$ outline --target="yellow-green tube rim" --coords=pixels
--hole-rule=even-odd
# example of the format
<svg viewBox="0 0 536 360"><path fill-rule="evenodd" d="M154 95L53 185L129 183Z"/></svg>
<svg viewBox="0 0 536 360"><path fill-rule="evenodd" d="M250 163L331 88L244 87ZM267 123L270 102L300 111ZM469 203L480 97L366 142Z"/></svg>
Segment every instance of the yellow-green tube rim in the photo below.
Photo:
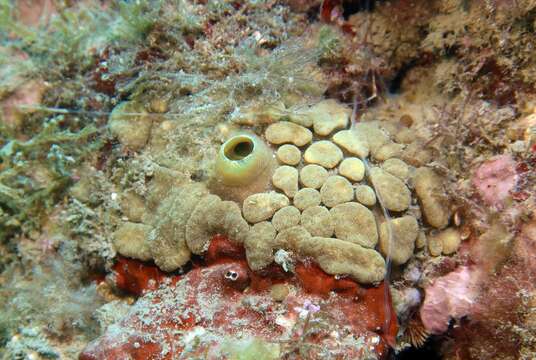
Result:
<svg viewBox="0 0 536 360"><path fill-rule="evenodd" d="M252 134L238 134L227 140L220 148L216 161L215 170L216 176L223 184L231 186L236 186L247 185L253 182L265 169L268 165L272 156L270 148L258 137Z"/></svg>

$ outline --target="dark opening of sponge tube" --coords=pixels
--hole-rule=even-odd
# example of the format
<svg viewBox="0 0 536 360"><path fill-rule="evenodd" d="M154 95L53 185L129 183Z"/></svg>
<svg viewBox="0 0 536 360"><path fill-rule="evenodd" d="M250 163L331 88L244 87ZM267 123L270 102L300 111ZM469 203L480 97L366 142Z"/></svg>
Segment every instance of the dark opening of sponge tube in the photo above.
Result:
<svg viewBox="0 0 536 360"><path fill-rule="evenodd" d="M246 136L238 136L227 143L227 144L224 150L224 153L227 158L231 160L241 160L245 158L252 153L254 148L254 144L252 139Z"/></svg>

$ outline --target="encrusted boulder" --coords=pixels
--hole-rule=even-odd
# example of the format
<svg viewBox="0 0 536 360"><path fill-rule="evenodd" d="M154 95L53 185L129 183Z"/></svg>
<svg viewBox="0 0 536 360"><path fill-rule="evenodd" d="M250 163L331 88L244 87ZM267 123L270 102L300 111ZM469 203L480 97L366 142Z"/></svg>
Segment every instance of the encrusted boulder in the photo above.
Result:
<svg viewBox="0 0 536 360"><path fill-rule="evenodd" d="M372 212L363 205L353 202L347 202L333 207L330 211L334 224L335 234L338 239L345 240L365 247L374 248L378 241L378 236L376 220Z"/></svg>
<svg viewBox="0 0 536 360"><path fill-rule="evenodd" d="M304 127L291 122L281 121L269 126L266 130L265 134L266 138L270 143L278 145L281 144L290 143L296 146L303 146L311 142L312 138L312 134L310 130Z"/></svg>
<svg viewBox="0 0 536 360"><path fill-rule="evenodd" d="M149 234L152 228L151 226L139 223L125 222L113 233L113 244L117 252L122 255L128 257L144 261L152 259L151 253L148 240Z"/></svg>
<svg viewBox="0 0 536 360"><path fill-rule="evenodd" d="M303 186L308 188L319 189L324 183L329 176L328 171L324 168L318 165L314 164L310 164L303 167L300 172L300 181Z"/></svg>
<svg viewBox="0 0 536 360"><path fill-rule="evenodd" d="M335 168L343 158L343 154L341 150L334 144L329 141L323 140L315 142L307 148L304 154L304 159L306 163L319 165L327 169Z"/></svg>
<svg viewBox="0 0 536 360"><path fill-rule="evenodd" d="M274 192L265 193L253 194L244 200L242 209L244 217L249 223L255 223L269 219L273 216L275 212L281 208L289 205L289 200L287 196Z"/></svg>
<svg viewBox="0 0 536 360"><path fill-rule="evenodd" d="M331 215L328 209L322 206L314 206L308 208L304 210L301 216L301 224L312 236L330 237L333 235L334 229L334 223Z"/></svg>
<svg viewBox="0 0 536 360"><path fill-rule="evenodd" d="M299 209L293 206L287 206L282 208L275 212L271 221L276 230L280 231L290 227L298 225L300 222L301 214Z"/></svg>
<svg viewBox="0 0 536 360"><path fill-rule="evenodd" d="M208 194L208 190L202 184L191 184L171 191L160 207L158 208L153 231L149 234L150 249L153 259L160 269L167 271L173 271L184 265L190 260L191 252L186 243L186 224L192 213L200 200Z"/></svg>
<svg viewBox="0 0 536 360"><path fill-rule="evenodd" d="M379 246L381 253L385 256L390 256L394 264L399 265L406 263L410 259L413 254L415 246L415 242L419 234L419 229L417 221L413 216L403 216L405 217L398 218L385 222L380 225L380 239Z"/></svg>
<svg viewBox="0 0 536 360"><path fill-rule="evenodd" d="M400 212L406 210L409 206L411 202L411 192L403 181L387 172L379 168L375 167L370 170L370 179L372 184L376 191L378 197L382 200L384 205L388 210Z"/></svg>
<svg viewBox="0 0 536 360"><path fill-rule="evenodd" d="M275 187L283 191L289 198L293 198L298 191L298 182L299 174L297 169L288 165L284 165L277 168L274 172L272 178L272 182Z"/></svg>
<svg viewBox="0 0 536 360"><path fill-rule="evenodd" d="M336 175L328 177L321 189L320 192L322 203L328 207L333 207L339 204L353 200L354 196L354 191L349 181L343 177Z"/></svg>
<svg viewBox="0 0 536 360"><path fill-rule="evenodd" d="M414 183L416 193L421 205L426 221L433 227L441 229L448 225L450 217L450 210L449 203L445 188L443 183L443 179L432 169L427 167L421 167L415 172Z"/></svg>
<svg viewBox="0 0 536 360"><path fill-rule="evenodd" d="M299 242L299 249L301 253L308 255L314 258L322 269L329 274L336 275L349 275L357 281L363 284L371 284L383 280L385 273L385 262L382 256L376 251L372 249L368 249L356 244L338 239L317 237L310 237Z"/></svg>
<svg viewBox="0 0 536 360"><path fill-rule="evenodd" d="M282 164L291 165L293 166L299 164L301 160L301 151L295 145L286 144L279 147L276 153L276 157Z"/></svg>

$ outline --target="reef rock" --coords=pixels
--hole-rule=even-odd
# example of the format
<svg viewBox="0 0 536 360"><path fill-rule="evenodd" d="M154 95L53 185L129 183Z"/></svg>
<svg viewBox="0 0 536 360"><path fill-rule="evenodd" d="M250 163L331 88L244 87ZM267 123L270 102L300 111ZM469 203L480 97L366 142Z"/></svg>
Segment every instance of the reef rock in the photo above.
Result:
<svg viewBox="0 0 536 360"><path fill-rule="evenodd" d="M253 274L239 251L228 257L230 243L215 238L211 243L207 265L193 269L185 275L174 275L156 279L162 285L144 294L121 319L109 326L103 335L89 344L80 355L79 360L145 359L198 358L220 359L231 355L237 358L254 349L261 349L265 358L276 359L295 352L297 342L284 341L296 338L307 349L307 355L313 359L342 354L356 359L364 356L382 358L386 355L388 344L393 344L397 329L396 314L390 302L385 301L385 288L382 282L378 287L362 288L350 279L339 279L327 274L315 265L308 263L296 263L295 274L283 276L282 270L274 270L264 276ZM365 279L381 278L381 267L375 268L375 260L381 266L381 257L376 258L371 250L361 251L350 244L349 249L332 244L332 239L307 241L312 253L323 252L325 257L320 260L326 267L338 272L337 267L345 267L344 260L350 258L361 259L361 265L352 269ZM309 335L296 330L304 328L308 322L325 324ZM233 338L234 332L240 330L241 339ZM380 335L377 329L386 329ZM336 292L338 296L329 296Z"/></svg>
<svg viewBox="0 0 536 360"><path fill-rule="evenodd" d="M311 207L320 205L321 201L321 196L318 190L310 188L303 188L296 193L293 200L296 207L301 210L304 210Z"/></svg>
<svg viewBox="0 0 536 360"><path fill-rule="evenodd" d="M298 165L301 160L301 152L295 145L286 144L279 147L276 153L277 159L282 163L288 165Z"/></svg>
<svg viewBox="0 0 536 360"><path fill-rule="evenodd" d="M300 181L302 185L308 188L319 189L324 183L329 175L327 170L319 165L311 164L312 165L307 165L302 168L300 172Z"/></svg>
<svg viewBox="0 0 536 360"><path fill-rule="evenodd" d="M343 130L336 133L333 137L333 142L335 143L346 151L363 159L365 159L369 155L369 151L368 144L362 137L358 137L356 133L352 130Z"/></svg>
<svg viewBox="0 0 536 360"><path fill-rule="evenodd" d="M144 261L151 260L152 257L148 241L147 241L149 233L152 228L150 226L143 224L128 222L124 222L113 234L113 245L118 253L124 256Z"/></svg>
<svg viewBox="0 0 536 360"><path fill-rule="evenodd" d="M300 210L293 206L287 206L282 208L275 212L271 221L276 230L280 231L290 227L298 225L300 221L301 215Z"/></svg>
<svg viewBox="0 0 536 360"><path fill-rule="evenodd" d="M328 177L328 178L322 187L320 191L321 199L323 204L330 208L342 203L350 201L354 198L354 191L349 181L343 177L336 175Z"/></svg>
<svg viewBox="0 0 536 360"><path fill-rule="evenodd" d="M439 175L437 175L433 169L426 167L422 167L416 170L414 181L415 190L418 198L419 198L426 221L432 226L440 229L446 227L448 224L450 216L450 211L448 199L444 186L443 181Z"/></svg>
<svg viewBox="0 0 536 360"><path fill-rule="evenodd" d="M292 123L293 122L280 121L269 126L266 130L265 134L266 138L270 143L278 145L280 144L291 143L297 146L303 146L311 142L312 138L312 134L310 130L302 126Z"/></svg>
<svg viewBox="0 0 536 360"><path fill-rule="evenodd" d="M376 191L378 197L382 200L384 205L388 210L395 211L404 211L409 207L411 200L411 193L403 181L396 177L379 168L375 167L370 170L370 179Z"/></svg>
<svg viewBox="0 0 536 360"><path fill-rule="evenodd" d="M350 202L337 205L330 210L333 220L335 228L336 238L358 244L365 247L372 248L376 246L378 239L378 235L376 221L372 212L362 205L354 202Z"/></svg>
<svg viewBox="0 0 536 360"><path fill-rule="evenodd" d="M267 221L263 221L253 225L244 242L248 264L251 269L255 270L259 270L269 265L273 260L273 249L276 244L275 238L277 233L273 224Z"/></svg>
<svg viewBox="0 0 536 360"><path fill-rule="evenodd" d="M362 204L370 207L375 205L376 203L376 195L374 191L370 186L366 185L359 185L355 188L355 192L356 200Z"/></svg>
<svg viewBox="0 0 536 360"><path fill-rule="evenodd" d="M360 159L351 157L345 159L340 163L339 168L339 174L354 182L360 181L364 178L365 172L365 167L363 163Z"/></svg>
<svg viewBox="0 0 536 360"><path fill-rule="evenodd" d="M324 140L315 142L307 148L304 154L304 159L307 163L312 164L317 164L325 168L329 169L333 168L338 165L343 158L343 154L341 150L334 144L329 141Z"/></svg>
<svg viewBox="0 0 536 360"><path fill-rule="evenodd" d="M404 149L404 145L392 142L388 142L380 147L372 153L373 157L378 161L385 161L389 159L401 156Z"/></svg>
<svg viewBox="0 0 536 360"><path fill-rule="evenodd" d="M515 186L519 179L516 170L516 163L510 155L501 155L493 158L480 165L476 171L473 178L473 183L481 197L488 205L501 206Z"/></svg>
<svg viewBox="0 0 536 360"><path fill-rule="evenodd" d="M378 282L384 278L385 274L385 262L382 256L376 251L372 249L368 249L356 244L338 239L317 237L311 237L299 243L299 248L301 252L314 258L322 269L329 274L336 275L342 275L347 274L360 283L367 284Z"/></svg>
<svg viewBox="0 0 536 360"><path fill-rule="evenodd" d="M433 256L437 256L441 254L448 255L455 253L458 249L461 243L461 238L460 234L458 230L454 228L448 228L439 232L428 235L429 251Z"/></svg>
<svg viewBox="0 0 536 360"><path fill-rule="evenodd" d="M200 255L206 252L214 234L225 234L233 241L239 243L243 243L249 231L249 226L242 216L241 210L235 202L229 201L223 201L218 197L214 195L208 195L199 202L190 217L186 225L186 241L189 248L192 253Z"/></svg>
<svg viewBox="0 0 536 360"><path fill-rule="evenodd" d="M336 129L341 129L347 127L351 111L352 110L334 100L331 99L320 102L310 109L310 115L313 121L313 126L315 134L322 136L326 136Z"/></svg>
<svg viewBox="0 0 536 360"><path fill-rule="evenodd" d="M413 254L415 246L415 242L419 233L419 229L417 221L413 216L406 216L385 222L380 225L380 234L379 249L384 256L390 256L394 264L399 265L406 263L410 259Z"/></svg>
<svg viewBox="0 0 536 360"><path fill-rule="evenodd" d="M271 218L275 212L281 208L289 205L289 199L285 195L274 192L265 193L253 194L244 200L242 209L244 217L249 223L256 223Z"/></svg>
<svg viewBox="0 0 536 360"><path fill-rule="evenodd" d="M322 206L314 206L308 208L304 210L301 216L301 224L312 236L330 237L333 235L334 229L334 223L331 215L328 209Z"/></svg>
<svg viewBox="0 0 536 360"><path fill-rule="evenodd" d="M108 124L111 133L118 138L123 145L133 150L140 150L145 146L149 138L152 125L152 118L142 109L136 104L132 102L123 102L114 108L110 116Z"/></svg>
<svg viewBox="0 0 536 360"><path fill-rule="evenodd" d="M299 174L297 169L288 165L284 165L277 168L274 173L272 177L272 182L275 187L283 191L289 198L293 198L298 191L298 182Z"/></svg>
<svg viewBox="0 0 536 360"><path fill-rule="evenodd" d="M460 267L459 269L435 280L432 285L426 288L424 302L420 310L420 317L427 331L433 334L439 334L444 332L448 329L451 318L458 319L471 313L474 309L479 291L479 283L482 278L482 274L476 270L466 267Z"/></svg>
<svg viewBox="0 0 536 360"><path fill-rule="evenodd" d="M208 194L208 190L202 184L191 184L171 191L158 209L155 218L154 230L149 234L150 251L155 262L163 271L173 271L187 263L190 260L191 252L186 244L186 224L192 213L198 204L200 200Z"/></svg>
<svg viewBox="0 0 536 360"><path fill-rule="evenodd" d="M409 175L409 168L407 164L403 161L399 159L395 158L390 158L383 162L382 165L383 170L399 178L404 181L408 179Z"/></svg>

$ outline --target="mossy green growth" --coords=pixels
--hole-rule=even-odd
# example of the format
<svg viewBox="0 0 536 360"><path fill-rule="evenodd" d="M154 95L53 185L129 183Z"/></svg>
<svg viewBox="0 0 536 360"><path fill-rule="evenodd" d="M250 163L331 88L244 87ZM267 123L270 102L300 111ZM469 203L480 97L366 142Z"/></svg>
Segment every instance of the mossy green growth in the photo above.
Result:
<svg viewBox="0 0 536 360"><path fill-rule="evenodd" d="M119 20L112 31L111 36L112 40L119 40L136 41L142 39L150 30L156 22L156 16L162 5L162 1L141 1L137 0L128 2L124 1L119 2L117 6L117 11L119 16Z"/></svg>
<svg viewBox="0 0 536 360"><path fill-rule="evenodd" d="M85 6L63 7L56 3L58 14L51 16L50 20L34 26L26 25L20 21L15 2L10 0L0 0L0 33L6 34L6 37L0 36L0 43L5 46L17 48L29 55L27 62L31 62L36 67L35 71L49 71L52 64L73 69L82 69L92 64L92 58L89 53L91 48L95 48L102 40L103 33L108 27L104 26L110 19L107 13L102 11L97 3L88 2Z"/></svg>
<svg viewBox="0 0 536 360"><path fill-rule="evenodd" d="M242 340L232 339L227 340L223 345L222 352L226 354L229 360L275 360L280 358L280 350L278 344L270 343L258 338L251 338Z"/></svg>
<svg viewBox="0 0 536 360"><path fill-rule="evenodd" d="M152 125L152 119L141 105L135 102L127 101L116 106L110 115L108 125L111 133L118 138L123 145L133 150L139 150L143 148L147 142L149 138Z"/></svg>
<svg viewBox="0 0 536 360"><path fill-rule="evenodd" d="M61 118L57 117L46 122L38 133L32 139L25 141L16 140L8 134L0 134L2 141L0 149L0 208L3 214L0 218L0 240L4 239L17 230L28 231L39 227L41 215L54 206L61 194L65 192L71 182L71 170L80 160L100 147L100 141L88 141L98 130L91 125L77 131L65 130L61 128Z"/></svg>
<svg viewBox="0 0 536 360"><path fill-rule="evenodd" d="M336 60L337 58L341 58L343 42L340 36L339 31L331 26L325 25L319 29L318 34L317 44L318 50L320 54L320 61L328 62Z"/></svg>
<svg viewBox="0 0 536 360"><path fill-rule="evenodd" d="M182 0L123 1L113 2L108 9L103 9L99 1L87 1L82 4L65 5L60 2L55 2L57 14L51 15L50 19L33 26L25 25L20 19L16 2L12 0L0 0L0 45L21 50L29 56L27 62L34 66L34 70L47 79L51 75L46 73L52 68L59 74L58 68L70 72L85 71L95 64L95 52L111 44L121 47L130 47L144 43L147 35L157 23L163 23L167 27L172 26L180 28L180 31L193 31L200 28L198 19L189 12L189 6ZM174 10L164 14L162 9L164 4Z"/></svg>
<svg viewBox="0 0 536 360"><path fill-rule="evenodd" d="M9 352L17 354L17 356L1 358L18 359L19 353L29 351L37 352L44 358L60 358L53 355L57 352L48 345L41 329L46 328L47 334L59 337L81 336L82 340L92 338L96 335L98 324L92 314L102 303L96 292L95 284L85 285L80 281L87 269L61 259L48 259L47 264L37 265L27 273L22 273L19 268L11 266L3 275L7 281L0 290L0 343L9 342L7 347ZM9 341L17 332L20 337L19 341ZM24 328L34 330L30 333L24 333Z"/></svg>
<svg viewBox="0 0 536 360"><path fill-rule="evenodd" d="M6 32L0 32L0 42L6 39L11 31L27 41L34 41L36 37L36 33L23 24L17 21L16 16L17 18L16 7L15 9L16 2L9 0L0 0L0 28Z"/></svg>

